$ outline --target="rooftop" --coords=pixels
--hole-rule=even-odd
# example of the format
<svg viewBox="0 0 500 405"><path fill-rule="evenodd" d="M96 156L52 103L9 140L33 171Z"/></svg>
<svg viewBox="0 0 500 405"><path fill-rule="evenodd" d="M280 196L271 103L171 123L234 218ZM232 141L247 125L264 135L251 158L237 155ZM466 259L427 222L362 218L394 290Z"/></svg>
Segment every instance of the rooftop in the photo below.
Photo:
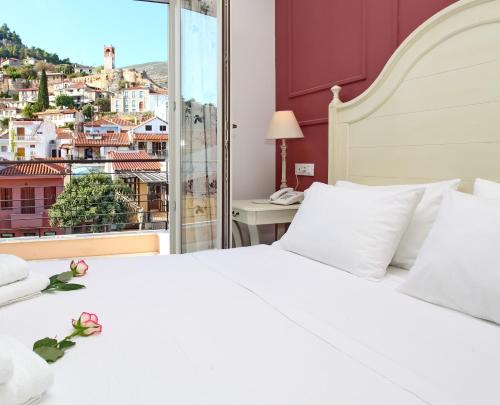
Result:
<svg viewBox="0 0 500 405"><path fill-rule="evenodd" d="M113 162L112 165L115 171L160 171L161 167L160 162ZM131 159L150 159L154 158L144 151L140 151L120 152L113 151L108 154L110 158L116 160L120 159L124 160Z"/></svg>
<svg viewBox="0 0 500 405"><path fill-rule="evenodd" d="M79 147L86 146L129 146L131 142L130 141L128 136L126 133L122 133L102 134L100 139L87 138L88 135L80 132L75 140L75 146Z"/></svg>
<svg viewBox="0 0 500 405"><path fill-rule="evenodd" d="M9 165L0 169L0 176L29 176L36 175L40 176L46 175L50 176L59 175L63 175L67 174L66 168L63 164L57 163L47 163L37 160L32 163L23 164L15 165ZM48 160L53 162L56 160L50 159ZM1 163L0 167L2 167Z"/></svg>

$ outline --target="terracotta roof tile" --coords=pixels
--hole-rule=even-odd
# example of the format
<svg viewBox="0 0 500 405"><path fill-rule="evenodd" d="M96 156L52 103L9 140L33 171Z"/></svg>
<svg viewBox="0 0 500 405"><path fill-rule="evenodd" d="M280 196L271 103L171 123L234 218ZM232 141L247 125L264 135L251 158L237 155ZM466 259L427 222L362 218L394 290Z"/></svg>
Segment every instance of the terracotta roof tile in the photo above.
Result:
<svg viewBox="0 0 500 405"><path fill-rule="evenodd" d="M0 170L0 176L30 176L34 175L39 176L50 175L48 176L59 175L66 175L66 170L63 164L39 162L34 161L26 164L12 165L7 166Z"/></svg>
<svg viewBox="0 0 500 405"><path fill-rule="evenodd" d="M161 167L160 162L114 162L112 163L114 171L160 171ZM115 160L124 159L152 159L154 158L144 151L118 152L113 151L109 153L110 159L117 159Z"/></svg>
<svg viewBox="0 0 500 405"><path fill-rule="evenodd" d="M135 133L133 138L137 141L168 141L168 134L160 133Z"/></svg>
<svg viewBox="0 0 500 405"><path fill-rule="evenodd" d="M87 137L87 134L79 133L75 141L75 146L79 147L86 146L129 146L131 143L127 134L125 133L102 134L101 139L94 139L91 137Z"/></svg>

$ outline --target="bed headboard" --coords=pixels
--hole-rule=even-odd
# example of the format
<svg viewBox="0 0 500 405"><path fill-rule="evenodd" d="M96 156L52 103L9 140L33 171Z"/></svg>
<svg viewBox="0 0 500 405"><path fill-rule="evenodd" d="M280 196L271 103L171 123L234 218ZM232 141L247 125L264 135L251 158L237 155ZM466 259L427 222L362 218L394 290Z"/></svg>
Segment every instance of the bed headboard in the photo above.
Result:
<svg viewBox="0 0 500 405"><path fill-rule="evenodd" d="M377 79L363 94L345 104L340 101L340 86L333 87L334 99L330 105L329 120L329 183L342 179L367 184L404 184L437 181L442 179L463 178L462 189L469 191L476 176L500 182L500 0L461 0L438 13L422 25L405 40L390 59Z"/></svg>

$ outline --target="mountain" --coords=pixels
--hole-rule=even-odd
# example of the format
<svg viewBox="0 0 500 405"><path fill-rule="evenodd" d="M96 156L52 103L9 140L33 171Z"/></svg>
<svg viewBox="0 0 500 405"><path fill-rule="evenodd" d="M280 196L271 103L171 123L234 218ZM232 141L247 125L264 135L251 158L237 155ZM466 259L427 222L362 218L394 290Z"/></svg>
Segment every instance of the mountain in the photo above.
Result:
<svg viewBox="0 0 500 405"><path fill-rule="evenodd" d="M164 88L168 88L168 62L151 62L147 63L127 66L122 69L134 69L140 72L145 72L148 78L154 82L159 86Z"/></svg>
<svg viewBox="0 0 500 405"><path fill-rule="evenodd" d="M50 53L40 48L34 47L30 47L30 48L23 44L21 38L15 31L11 31L9 27L4 23L0 28L0 58L12 58L23 59L27 57L32 57L38 60L45 60L50 63L55 64L69 64L70 62L69 58L64 59L60 59L58 55L54 53Z"/></svg>

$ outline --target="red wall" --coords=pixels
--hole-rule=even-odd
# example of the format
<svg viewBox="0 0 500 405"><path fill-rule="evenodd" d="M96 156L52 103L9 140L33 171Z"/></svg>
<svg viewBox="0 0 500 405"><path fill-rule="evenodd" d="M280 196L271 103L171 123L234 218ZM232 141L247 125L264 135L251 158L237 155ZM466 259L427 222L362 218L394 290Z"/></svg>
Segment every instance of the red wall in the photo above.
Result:
<svg viewBox="0 0 500 405"><path fill-rule="evenodd" d="M330 89L335 83L342 86L341 100L347 101L362 93L376 78L389 58L401 42L422 22L456 0L276 0L276 38L277 110L294 110L304 132L305 139L288 141L287 176L289 185L295 185L294 163L315 163L315 177L300 177L300 189L306 188L314 181L327 182L328 160L328 106L332 98ZM277 147L276 172L276 184L279 185L281 176L281 160L279 147Z"/></svg>

